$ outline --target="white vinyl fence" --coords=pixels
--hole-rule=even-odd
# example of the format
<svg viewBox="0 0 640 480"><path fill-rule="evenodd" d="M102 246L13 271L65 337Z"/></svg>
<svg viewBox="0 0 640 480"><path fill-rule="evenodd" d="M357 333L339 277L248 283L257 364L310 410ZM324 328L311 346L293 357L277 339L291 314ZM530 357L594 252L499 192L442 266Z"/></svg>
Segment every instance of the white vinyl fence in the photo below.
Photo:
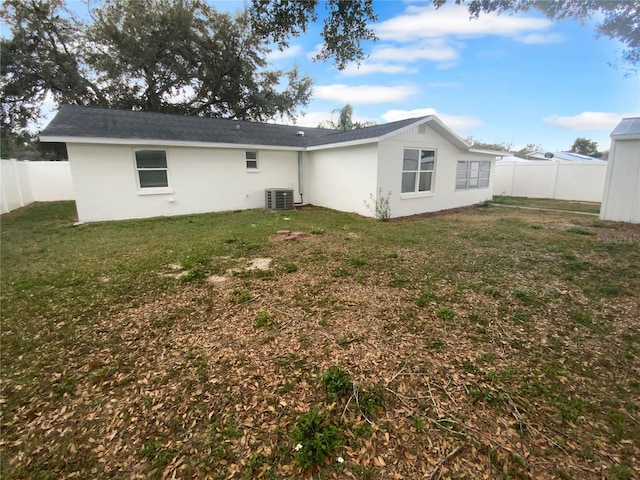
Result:
<svg viewBox="0 0 640 480"><path fill-rule="evenodd" d="M518 162L502 161L496 162L495 174L493 181L493 194L509 196L596 202L602 202L607 166L606 162L582 162L554 160L550 161L536 161Z"/></svg>
<svg viewBox="0 0 640 480"><path fill-rule="evenodd" d="M49 161L19 161L12 159L8 160L2 159L0 163L0 191L1 195L0 213L6 213L36 201L43 201L74 200L74 194L70 169L68 161L53 162Z"/></svg>

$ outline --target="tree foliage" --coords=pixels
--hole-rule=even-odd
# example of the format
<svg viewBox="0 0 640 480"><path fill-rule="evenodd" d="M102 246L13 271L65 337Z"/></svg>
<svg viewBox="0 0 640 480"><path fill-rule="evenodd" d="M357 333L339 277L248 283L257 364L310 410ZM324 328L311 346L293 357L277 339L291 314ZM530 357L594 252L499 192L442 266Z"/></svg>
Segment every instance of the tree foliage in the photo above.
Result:
<svg viewBox="0 0 640 480"><path fill-rule="evenodd" d="M58 103L95 104L106 104L105 100L98 87L91 81L84 66L84 44L79 39L80 23L66 10L63 0L44 0L36 1L6 0L1 11L2 18L11 28L11 38L1 40L1 68L2 108L1 112L2 136L5 140L8 134L13 133L13 141L20 143L26 141L28 136L23 133L29 122L37 120L40 115L40 107L48 98Z"/></svg>
<svg viewBox="0 0 640 480"><path fill-rule="evenodd" d="M290 0L252 0L252 12L251 17L257 32L278 44L281 49L288 46L290 38L306 33L309 23L317 21L320 13L319 4L325 5L328 10L325 15L322 35L324 42L321 52L316 58L320 60L332 59L337 67L342 70L351 61L361 62L366 56L362 42L377 40L376 34L369 25L377 19L372 0L328 0L321 2L317 0L294 1ZM621 41L628 48L623 53L623 59L637 66L640 62L640 8L637 0L438 0L432 0L434 7L439 8L447 3L461 4L467 6L471 19L477 18L483 13L513 13L535 9L542 12L550 19L558 20L566 18L572 18L583 21L596 15L605 17L596 27L598 34Z"/></svg>
<svg viewBox="0 0 640 480"><path fill-rule="evenodd" d="M640 64L640 5L637 0L490 0L432 0L437 9L447 3L463 4L467 6L471 18L477 18L484 13L514 13L534 9L540 11L552 20L571 18L584 21L596 15L604 17L602 21L596 27L597 34L618 40L626 45L627 49L623 53L623 59L634 65Z"/></svg>
<svg viewBox="0 0 640 480"><path fill-rule="evenodd" d="M538 151L542 150L542 146L540 144L528 143L526 146L517 151L514 155L518 157L524 158L529 154Z"/></svg>
<svg viewBox="0 0 640 480"><path fill-rule="evenodd" d="M66 103L263 121L278 116L295 118L300 108L308 103L311 92L311 79L299 75L295 68L287 72L269 69L265 57L268 50L264 37L254 32L246 13L234 17L218 12L202 0L106 0L91 12L92 21L84 22L75 18L66 7L64 0L6 0L1 11L3 21L10 26L10 37L2 40L2 134L11 133L15 136L30 123L37 120L45 99L59 104Z"/></svg>
<svg viewBox="0 0 640 480"><path fill-rule="evenodd" d="M336 120L331 119L323 121L317 126L320 128L326 128L344 131L347 131L365 127L375 125L375 122L361 122L353 120L353 108L350 104L346 104L342 109L333 109L332 114L339 114Z"/></svg>
<svg viewBox="0 0 640 480"><path fill-rule="evenodd" d="M321 2L317 0L294 1L288 0L252 0L251 17L255 31L264 38L276 43L281 50L288 46L290 37L297 37L307 32L309 24L318 20L318 7L321 3L327 11L323 24L322 37L325 43L314 59L323 61L332 59L336 67L342 71L350 62L363 60L366 56L364 51L363 42L376 40L376 36L370 24L378 19L373 8L373 0L325 0Z"/></svg>
<svg viewBox="0 0 640 480"><path fill-rule="evenodd" d="M468 136L465 140L472 148L509 152L513 147L513 143L509 142L495 143L488 143L480 141L476 139L472 136Z"/></svg>
<svg viewBox="0 0 640 480"><path fill-rule="evenodd" d="M598 151L598 143L587 138L581 137L577 137L569 151L597 158L600 158L604 155Z"/></svg>

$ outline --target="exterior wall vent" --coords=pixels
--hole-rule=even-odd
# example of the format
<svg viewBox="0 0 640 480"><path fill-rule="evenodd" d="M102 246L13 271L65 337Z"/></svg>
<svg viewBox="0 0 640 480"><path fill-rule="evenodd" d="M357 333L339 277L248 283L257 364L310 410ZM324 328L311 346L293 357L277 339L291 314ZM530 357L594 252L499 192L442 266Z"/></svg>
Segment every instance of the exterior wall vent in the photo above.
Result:
<svg viewBox="0 0 640 480"><path fill-rule="evenodd" d="M294 207L294 200L293 189L271 188L265 190L265 208L269 210L292 210Z"/></svg>

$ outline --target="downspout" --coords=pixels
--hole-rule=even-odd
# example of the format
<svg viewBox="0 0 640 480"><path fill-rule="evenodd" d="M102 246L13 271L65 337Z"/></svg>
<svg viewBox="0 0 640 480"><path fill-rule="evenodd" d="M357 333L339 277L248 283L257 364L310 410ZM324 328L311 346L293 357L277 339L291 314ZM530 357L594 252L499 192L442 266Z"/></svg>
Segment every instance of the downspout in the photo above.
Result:
<svg viewBox="0 0 640 480"><path fill-rule="evenodd" d="M294 202L294 205L301 205L304 203L303 198L303 188L304 190L303 183L303 154L302 150L297 152L298 174L298 189L300 197L300 202Z"/></svg>

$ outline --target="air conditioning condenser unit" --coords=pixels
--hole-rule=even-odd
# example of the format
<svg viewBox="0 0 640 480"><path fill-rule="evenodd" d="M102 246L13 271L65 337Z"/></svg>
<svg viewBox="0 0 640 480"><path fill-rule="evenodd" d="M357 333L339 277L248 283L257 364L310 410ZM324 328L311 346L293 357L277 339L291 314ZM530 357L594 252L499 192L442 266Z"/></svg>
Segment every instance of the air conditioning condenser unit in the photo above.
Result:
<svg viewBox="0 0 640 480"><path fill-rule="evenodd" d="M294 200L293 189L271 188L265 190L265 207L269 210L292 210L294 207Z"/></svg>

